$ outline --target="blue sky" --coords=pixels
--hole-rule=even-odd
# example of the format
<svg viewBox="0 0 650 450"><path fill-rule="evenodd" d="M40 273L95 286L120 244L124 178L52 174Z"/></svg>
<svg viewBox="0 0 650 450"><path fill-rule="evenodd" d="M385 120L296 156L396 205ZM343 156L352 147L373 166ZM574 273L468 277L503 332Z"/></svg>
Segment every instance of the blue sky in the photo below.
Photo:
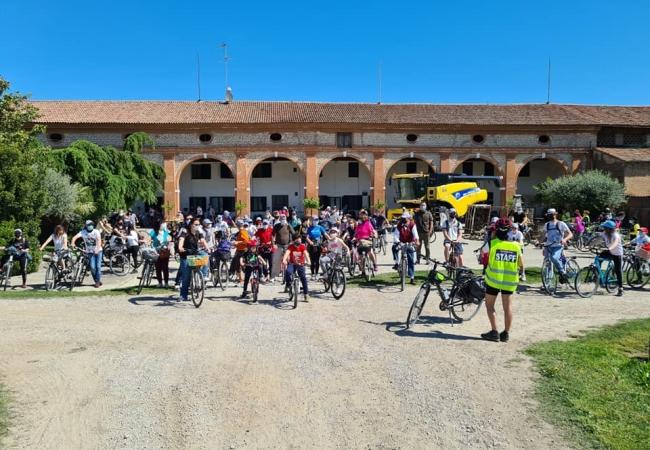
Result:
<svg viewBox="0 0 650 450"><path fill-rule="evenodd" d="M4 0L0 8L3 17L0 32L0 74L11 81L13 88L32 95L36 99L197 99L196 64L197 52L201 58L202 99L209 100L223 99L224 71L220 43L228 42L230 82L236 99L374 102L378 101L378 65L382 66L382 103L513 103L546 101L547 61L552 58L551 102L562 103L621 104L650 104L650 35L646 32L650 19L650 1L628 1L521 1L321 1L249 2L187 1L52 1Z"/></svg>

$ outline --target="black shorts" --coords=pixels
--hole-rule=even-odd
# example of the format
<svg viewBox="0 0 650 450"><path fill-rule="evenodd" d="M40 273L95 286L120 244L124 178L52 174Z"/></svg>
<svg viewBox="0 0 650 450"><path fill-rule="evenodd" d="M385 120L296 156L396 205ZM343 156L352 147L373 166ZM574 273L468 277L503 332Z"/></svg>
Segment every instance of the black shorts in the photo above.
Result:
<svg viewBox="0 0 650 450"><path fill-rule="evenodd" d="M486 290L486 294L496 296L500 293L501 293L505 295L511 295L515 292L501 289L499 289L492 287L487 284L485 286Z"/></svg>

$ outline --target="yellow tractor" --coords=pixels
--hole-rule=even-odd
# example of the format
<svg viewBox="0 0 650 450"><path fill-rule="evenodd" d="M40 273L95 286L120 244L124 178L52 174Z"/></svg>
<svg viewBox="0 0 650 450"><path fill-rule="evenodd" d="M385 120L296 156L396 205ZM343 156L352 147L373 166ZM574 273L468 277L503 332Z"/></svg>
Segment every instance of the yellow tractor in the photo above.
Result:
<svg viewBox="0 0 650 450"><path fill-rule="evenodd" d="M397 192L397 201L403 208L391 209L386 213L389 220L397 219L402 215L404 208L412 212L423 202L427 203L428 208L434 213L445 209L454 208L459 217L463 217L471 205L487 201L488 194L486 190L479 187L476 181L493 181L498 188L503 177L497 176L472 176L461 174L432 174L419 173L415 174L399 174L393 175L392 180Z"/></svg>

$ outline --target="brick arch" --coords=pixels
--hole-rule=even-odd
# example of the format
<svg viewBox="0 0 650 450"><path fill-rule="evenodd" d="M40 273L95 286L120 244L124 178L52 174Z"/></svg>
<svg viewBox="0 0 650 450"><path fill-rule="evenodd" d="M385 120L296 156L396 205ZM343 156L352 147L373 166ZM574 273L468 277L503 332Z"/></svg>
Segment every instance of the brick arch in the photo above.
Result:
<svg viewBox="0 0 650 450"><path fill-rule="evenodd" d="M517 166L517 170L515 179L518 180L521 170L529 163L535 160L550 160L560 166L563 170L563 175L567 175L571 172L569 166L566 161L554 155L544 154L540 154L536 155L532 155L526 158Z"/></svg>
<svg viewBox="0 0 650 450"><path fill-rule="evenodd" d="M373 173L373 169L368 165L368 161L360 155L355 153L350 152L346 152L345 156L343 152L335 154L329 155L328 154L327 158L320 162L319 167L317 167L317 173L319 177L323 169L331 162L337 158L350 158L354 159L358 162L363 166L364 166L370 175L371 183L372 184Z"/></svg>
<svg viewBox="0 0 650 450"><path fill-rule="evenodd" d="M253 170L258 164L266 160L276 158L284 158L293 162L304 175L305 171L305 157L301 154L302 158L291 153L279 152L255 152L246 154L247 164L247 173L246 175L249 179Z"/></svg>
<svg viewBox="0 0 650 450"><path fill-rule="evenodd" d="M276 158L274 155L268 156L262 158L258 158L252 161L247 161L245 179L248 179L249 187L252 180L252 173L255 167L261 163L268 160L272 160ZM306 177L306 173L305 166L301 164L300 160L294 157L290 157L289 155L280 154L280 152L278 152L277 158L283 158L290 161L295 164L298 169L301 176Z"/></svg>
<svg viewBox="0 0 650 450"><path fill-rule="evenodd" d="M436 173L436 167L428 160L424 157L414 153L413 157L405 156L395 160L392 160L390 164L383 169L385 169L384 178L386 178L390 172L395 166L398 162L410 159L416 159L427 164L427 166L431 168Z"/></svg>
<svg viewBox="0 0 650 450"><path fill-rule="evenodd" d="M457 161L454 168L451 172L454 172L465 162L469 160L474 160L476 159L485 161L491 163L495 168L497 176L504 176L505 168L501 167L498 161L492 157L484 154L479 154L481 155L477 159L475 155L469 155L461 160Z"/></svg>
<svg viewBox="0 0 650 450"><path fill-rule="evenodd" d="M206 154L205 159L202 153L197 155L193 155L187 159L185 159L179 163L175 168L175 172L174 177L176 186L180 186L180 180L181 176L184 171L189 165L198 161L217 161L226 165L230 170L236 182L237 177L237 173L235 169L229 161L225 158L220 158L210 154Z"/></svg>

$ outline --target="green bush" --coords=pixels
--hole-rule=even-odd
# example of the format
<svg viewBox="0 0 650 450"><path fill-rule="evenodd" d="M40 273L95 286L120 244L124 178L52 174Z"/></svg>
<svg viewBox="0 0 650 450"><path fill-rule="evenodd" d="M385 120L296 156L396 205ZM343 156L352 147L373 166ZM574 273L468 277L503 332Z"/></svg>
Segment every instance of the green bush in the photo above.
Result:
<svg viewBox="0 0 650 450"><path fill-rule="evenodd" d="M0 223L0 246L6 246L14 237L14 232L16 228L20 228L27 238L30 248L30 254L32 258L27 267L28 273L36 272L40 266L43 253L39 250L40 244L37 238L40 228L39 222L18 223L14 221L4 221ZM18 263L16 263L12 269L12 273L18 273L19 269ZM3 256L5 253L3 250L2 252Z"/></svg>

